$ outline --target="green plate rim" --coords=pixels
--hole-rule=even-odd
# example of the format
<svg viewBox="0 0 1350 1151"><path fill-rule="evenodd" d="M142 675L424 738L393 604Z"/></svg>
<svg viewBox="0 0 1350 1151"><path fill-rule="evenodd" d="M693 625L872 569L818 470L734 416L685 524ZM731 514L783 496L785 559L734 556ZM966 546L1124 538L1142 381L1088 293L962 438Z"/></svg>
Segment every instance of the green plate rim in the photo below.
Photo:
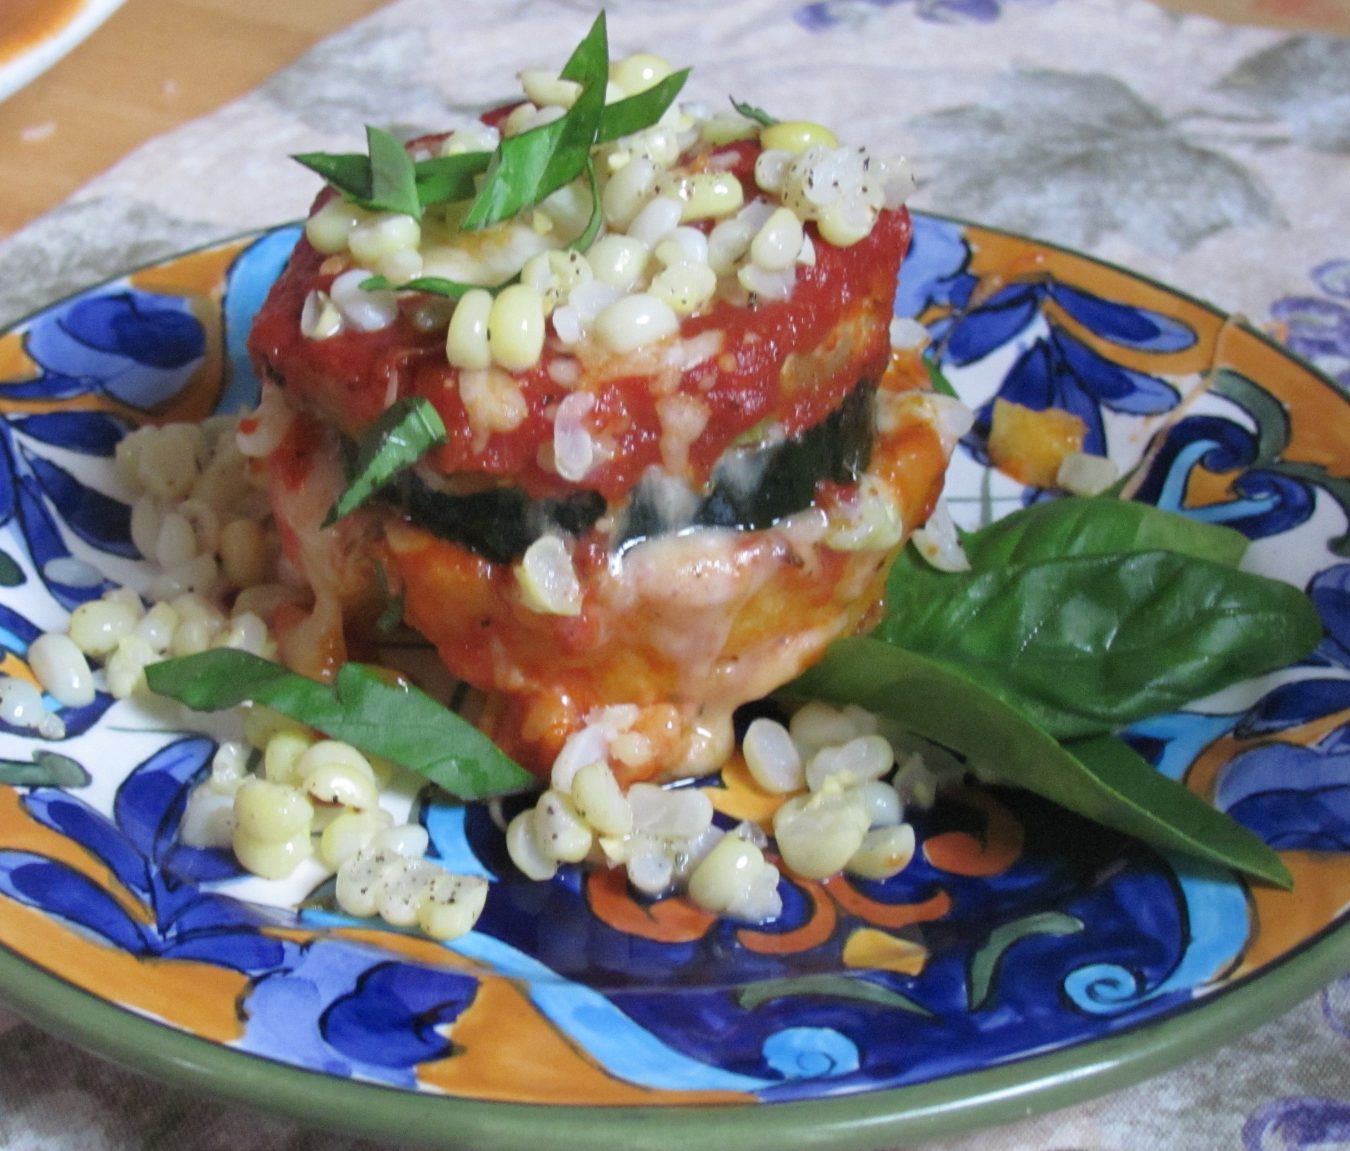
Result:
<svg viewBox="0 0 1350 1151"><path fill-rule="evenodd" d="M617 1140L630 1151L668 1151L673 1139L693 1134L721 1141L719 1151L758 1151L770 1141L780 1151L829 1145L839 1151L874 1151L1021 1120L1138 1083L1249 1033L1350 972L1350 921L1330 926L1254 974L1112 1036L973 1072L908 1086L778 1103L604 1106L506 1102L437 1094L324 1075L211 1041L98 998L0 944L0 1003L55 1036L136 1072L240 1106L256 1108L350 1136L490 1151L547 1145L551 1151L594 1151L599 1140ZM1314 376L1343 402L1348 395L1332 378L1244 318L1227 314L1209 302L1143 273L1025 233L916 208L915 214L1050 249L1138 280L1229 321ZM216 238L160 256L36 307L0 331L7 336L50 308L148 269L210 249L251 241L300 222L288 222Z"/></svg>
<svg viewBox="0 0 1350 1151"><path fill-rule="evenodd" d="M780 1103L605 1106L498 1102L424 1093L319 1074L219 1044L113 1005L0 946L0 984L10 998L4 1002L36 1025L99 1056L167 1082L351 1136L421 1142L441 1147L501 1151L545 1145L552 1151L592 1151L604 1139L634 1151L669 1151L673 1140L694 1135L717 1140L720 1151L758 1151L770 1143L781 1151L828 1145L840 1151L868 1151L1020 1120L1128 1086L1233 1040L1281 1014L1350 970L1350 924L1342 924L1244 980L1119 1034L977 1072L899 1088Z"/></svg>

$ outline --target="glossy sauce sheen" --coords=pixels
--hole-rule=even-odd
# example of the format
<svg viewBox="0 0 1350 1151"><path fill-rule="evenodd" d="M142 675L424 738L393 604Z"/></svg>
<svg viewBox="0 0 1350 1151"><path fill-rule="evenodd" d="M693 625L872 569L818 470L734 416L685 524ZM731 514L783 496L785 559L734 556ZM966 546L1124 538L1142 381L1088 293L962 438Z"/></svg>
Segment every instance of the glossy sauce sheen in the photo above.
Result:
<svg viewBox="0 0 1350 1151"><path fill-rule="evenodd" d="M596 398L587 423L610 457L574 485L541 466L541 448L552 444L552 413L569 392L551 379L549 363L572 352L550 341L538 366L514 376L529 411L521 426L478 443L458 391L458 371L446 362L442 334L417 331L405 311L392 327L375 333L345 332L326 340L309 340L299 332L299 315L310 290L327 288L337 273L320 271L325 259L303 239L255 324L250 344L254 357L284 383L291 402L311 406L346 435L356 437L398 396L425 396L435 405L447 427L450 441L427 459L442 474L508 479L535 497L557 496L581 488L598 491L612 502L630 491L650 465L660 463L662 427L652 380L659 370L623 374L614 361L583 362L583 387ZM688 340L708 332L722 332L721 353L680 373L677 381L662 380L660 390L697 397L708 409L707 426L689 448L687 479L699 487L730 443L766 418L778 421L788 437L817 423L835 409L859 380L879 377L889 352L887 326L876 313L875 301L893 296L896 269L910 239L910 219L905 211L884 212L870 236L847 250L816 242L816 266L800 268L791 298L742 308L720 301L707 314L684 320L680 333ZM755 149L742 145L717 153L745 183L747 201L757 194L752 178ZM790 356L814 349L818 355L783 371ZM848 331L848 341L831 345L831 334Z"/></svg>
<svg viewBox="0 0 1350 1151"><path fill-rule="evenodd" d="M904 209L883 212L869 237L844 250L814 239L815 264L797 267L797 284L787 301L716 302L707 314L683 320L679 337L615 358L588 341L575 350L548 340L540 365L511 377L525 398L529 415L511 432L475 437L439 332L420 332L409 319L415 296L388 330L309 340L298 324L305 297L344 269L302 240L258 319L250 341L256 362L300 414L270 461L273 505L287 556L316 592L313 610L279 622L283 655L295 669L330 676L347 653L341 619L355 637L377 607L371 590L388 585L402 595L405 622L430 641L452 673L486 693L476 720L513 757L545 777L564 741L599 706L635 703L650 756L619 768L628 781L702 773L720 766L732 749L732 710L777 688L815 661L835 638L864 627L879 604L894 546L839 551L826 542L833 516L859 498L856 485L820 482L812 506L760 531L706 528L659 536L617 554L613 532L632 490L648 468L659 463L701 490L721 455L747 430L770 420L791 437L826 420L861 383L893 396L926 386L924 371L892 372L889 333L897 273L911 233ZM400 395L426 396L449 428L449 442L427 458L453 491L507 483L537 498L598 490L611 512L569 546L583 596L579 615L546 615L527 606L512 563L495 562L417 526L392 502L373 502L329 529L320 526L341 481L342 437L356 437ZM940 492L947 459L934 417L919 403L916 416L877 430L867 473L889 492L907 531L925 520ZM573 390L596 397L585 423L604 460L573 484L547 470L555 407ZM709 417L674 468L662 442L661 402L676 394L697 399ZM755 144L719 149L715 162L736 172L752 199ZM563 356L577 360L576 387L563 388L550 376L549 363ZM681 343L703 349L702 361L680 368L667 358Z"/></svg>

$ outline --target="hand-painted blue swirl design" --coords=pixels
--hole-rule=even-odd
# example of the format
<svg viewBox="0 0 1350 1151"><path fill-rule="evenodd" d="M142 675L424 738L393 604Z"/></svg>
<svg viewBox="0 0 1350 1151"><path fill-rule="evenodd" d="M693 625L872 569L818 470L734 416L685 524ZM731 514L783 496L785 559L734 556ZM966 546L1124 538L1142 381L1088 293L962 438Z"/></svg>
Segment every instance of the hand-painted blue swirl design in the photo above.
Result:
<svg viewBox="0 0 1350 1151"><path fill-rule="evenodd" d="M1260 447L1255 436L1239 424L1214 416L1194 416L1181 420L1169 430L1137 492L1137 498L1171 511L1184 510L1191 517L1227 525L1254 539L1281 534L1304 524L1311 515L1316 501L1308 484L1296 478L1255 467ZM1200 508L1185 508L1185 495L1191 472L1195 467L1218 473L1247 468L1233 483L1232 490L1237 498Z"/></svg>
<svg viewBox="0 0 1350 1151"><path fill-rule="evenodd" d="M1337 564L1315 575L1309 586L1309 595L1323 622L1325 635L1314 654L1305 662L1321 670L1322 674L1302 677L1271 689L1243 718L1238 729L1239 735L1248 736L1274 734L1350 708L1350 564Z"/></svg>
<svg viewBox="0 0 1350 1151"><path fill-rule="evenodd" d="M204 329L186 300L126 288L100 288L37 316L26 331L25 350L41 371L33 380L1 384L4 394L12 398L58 400L99 393L146 412L161 406L183 389L206 354Z"/></svg>
<svg viewBox="0 0 1350 1151"><path fill-rule="evenodd" d="M1180 856L1167 857L1175 872L1188 921L1185 935L1187 943L1180 961L1164 980L1152 985L1142 974L1117 963L1092 964L1072 972L1063 985L1066 993L1074 1005L1085 1011L1112 1015L1157 998L1190 993L1216 981L1240 956L1249 936L1246 894L1226 871Z"/></svg>
<svg viewBox="0 0 1350 1151"><path fill-rule="evenodd" d="M403 1069L447 1055L452 1046L441 1029L452 1023L472 1001L479 983L469 975L387 961L366 968L351 991L335 999L326 1011L322 1023L324 1037L333 1049L362 1062Z"/></svg>
<svg viewBox="0 0 1350 1151"><path fill-rule="evenodd" d="M898 286L894 309L896 315L917 320L928 311L935 309L944 312L965 309L979 281L968 269L971 254L962 229L957 223L926 215L915 215L913 219L912 242L904 261Z"/></svg>
<svg viewBox="0 0 1350 1151"><path fill-rule="evenodd" d="M73 554L60 525L95 550L126 557L137 554L129 539L129 508L77 479L70 471L46 458L43 450L53 447L78 451L88 444L94 457L106 457L110 450L107 444L115 429L105 417L93 416L85 426L75 413L64 413L62 418L42 417L0 422L0 521L26 554L53 598L68 611L103 592L110 585L106 580L93 586L71 586L49 576L48 565ZM64 434L74 437L63 442L58 438ZM29 438L30 428L37 436Z"/></svg>
<svg viewBox="0 0 1350 1151"><path fill-rule="evenodd" d="M973 365L1003 349L1014 348L1017 357L994 396L977 409L975 426L966 443L979 457L988 434L994 397L1039 411L1052 406L1077 414L1086 424L1085 450L1102 455L1107 450L1103 411L1153 416L1171 409L1178 401L1177 391L1160 377L1122 366L1089 344L1083 332L1107 345L1160 354L1180 351L1195 344L1195 332L1175 319L1095 295L1044 276L1008 284L982 298L974 295L975 277L969 272L970 248L956 223L917 217L913 245L901 275L896 314L923 319L929 328L939 364L948 371Z"/></svg>
<svg viewBox="0 0 1350 1151"><path fill-rule="evenodd" d="M1350 749L1329 750L1325 743L1309 747L1270 742L1235 757L1224 769L1214 796L1218 805L1278 850L1350 851Z"/></svg>
<svg viewBox="0 0 1350 1151"><path fill-rule="evenodd" d="M1037 411L1055 407L1076 414L1087 428L1083 449L1092 454L1106 454L1107 448L1102 409L1134 415L1154 415L1168 410L1178 402L1177 392L1168 384L1147 374L1119 367L1058 326L1052 325L1049 336L1035 339L1013 365L996 397ZM997 316L998 323L961 341L962 352L979 359L1000 345L988 342L1003 333L1006 316ZM959 338L970 332L970 320L965 318L951 328L952 342L946 346L943 359L957 364L974 362L958 358L951 350ZM993 409L992 401L976 410L975 436L987 437ZM1009 342L1016 333L1009 333L1000 343Z"/></svg>
<svg viewBox="0 0 1350 1151"><path fill-rule="evenodd" d="M765 1061L773 1070L786 1079L824 1079L855 1072L860 1064L857 1047L847 1036L828 1028L789 1027L773 1034L765 1040L763 1051Z"/></svg>
<svg viewBox="0 0 1350 1151"><path fill-rule="evenodd" d="M258 400L260 385L247 349L247 338L254 318L264 302L271 285L281 273L302 231L298 225L270 231L242 251L230 267L223 318L227 382L216 409L225 413L254 407Z"/></svg>

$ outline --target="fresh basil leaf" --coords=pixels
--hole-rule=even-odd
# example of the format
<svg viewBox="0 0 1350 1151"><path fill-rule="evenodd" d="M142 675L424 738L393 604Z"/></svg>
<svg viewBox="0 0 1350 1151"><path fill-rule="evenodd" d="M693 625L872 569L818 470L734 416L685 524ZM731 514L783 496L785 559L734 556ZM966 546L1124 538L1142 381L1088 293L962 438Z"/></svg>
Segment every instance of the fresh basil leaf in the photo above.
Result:
<svg viewBox="0 0 1350 1151"><path fill-rule="evenodd" d="M765 127L772 126L780 122L779 120L760 108L749 103L741 102L731 98L731 102L736 111L746 118L756 122Z"/></svg>
<svg viewBox="0 0 1350 1151"><path fill-rule="evenodd" d="M359 444L352 478L324 521L326 527L347 515L371 497L400 472L413 465L432 448L446 440L446 428L434 406L425 397L405 397L394 404L364 433Z"/></svg>
<svg viewBox="0 0 1350 1151"><path fill-rule="evenodd" d="M571 81L586 87L597 83L603 87L607 85L609 63L606 12L602 9L597 15L586 35L573 51L560 73L560 78Z"/></svg>
<svg viewBox="0 0 1350 1151"><path fill-rule="evenodd" d="M1320 619L1305 595L1290 585L1175 552L1155 551L1082 555L961 573L922 572L913 564L891 577L887 613L874 635L885 642L934 657L959 668L1059 739L1103 734L1147 716L1169 711L1251 676L1281 668L1307 655L1321 639Z"/></svg>
<svg viewBox="0 0 1350 1151"><path fill-rule="evenodd" d="M379 128L366 126L369 155L348 154L307 153L294 155L293 159L320 175L346 198L369 210L398 212L421 219L423 202L419 195L415 167L405 148L396 138Z"/></svg>
<svg viewBox="0 0 1350 1151"><path fill-rule="evenodd" d="M686 68L672 74L646 90L603 107L597 143L605 143L634 133L656 124L675 100L688 78L691 70Z"/></svg>
<svg viewBox="0 0 1350 1151"><path fill-rule="evenodd" d="M1229 527L1207 523L1141 503L1103 497L1067 497L1030 505L967 536L963 542L973 567L983 570L1014 564L1081 555L1159 550L1167 550L1236 568L1249 545L1245 536Z"/></svg>
<svg viewBox="0 0 1350 1151"><path fill-rule="evenodd" d="M482 186L461 224L466 231L480 230L512 217L571 182L584 172L603 112L608 68L607 41L603 11L562 71L562 77L583 84L582 91L570 109L558 119L502 141L487 170Z"/></svg>
<svg viewBox="0 0 1350 1151"><path fill-rule="evenodd" d="M1292 879L1277 854L1261 840L1178 783L1156 771L1121 741L1111 736L1063 746L1026 716L948 664L862 636L836 641L822 661L782 690L792 698L859 705L963 756L967 762L993 772L999 780L1028 789L1073 812L1168 851L1176 851L1228 867L1288 888Z"/></svg>
<svg viewBox="0 0 1350 1151"><path fill-rule="evenodd" d="M290 157L313 171L348 199L359 202L367 201L371 198L372 178L370 159L367 155L353 154L303 153Z"/></svg>
<svg viewBox="0 0 1350 1151"><path fill-rule="evenodd" d="M579 252L585 252L592 246L599 233L603 220L602 200L593 159L588 157L585 168L591 200L591 212L586 225L582 232L567 246Z"/></svg>
<svg viewBox="0 0 1350 1151"><path fill-rule="evenodd" d="M366 129L371 171L371 194L364 206L373 210L393 212L421 218L422 206L418 196L414 164L403 144L384 130L368 125Z"/></svg>
<svg viewBox="0 0 1350 1151"><path fill-rule="evenodd" d="M536 781L471 724L414 687L388 684L375 668L353 663L344 664L332 685L299 676L274 663L242 651L222 648L157 663L145 669L150 689L200 711L224 710L247 701L263 704L369 754L380 756L422 775L459 798L478 799L532 788Z"/></svg>
<svg viewBox="0 0 1350 1151"><path fill-rule="evenodd" d="M394 291L418 291L457 300L469 291L483 286L474 284L450 280L442 277L419 277L398 283L394 283L385 276L376 274L369 277L362 281L359 286L362 290L369 291L385 290ZM505 284L488 287L484 289L494 294L507 285Z"/></svg>
<svg viewBox="0 0 1350 1151"><path fill-rule="evenodd" d="M414 165L414 176L418 198L423 207L472 199L476 191L476 177L488 169L493 152L470 152L420 161Z"/></svg>

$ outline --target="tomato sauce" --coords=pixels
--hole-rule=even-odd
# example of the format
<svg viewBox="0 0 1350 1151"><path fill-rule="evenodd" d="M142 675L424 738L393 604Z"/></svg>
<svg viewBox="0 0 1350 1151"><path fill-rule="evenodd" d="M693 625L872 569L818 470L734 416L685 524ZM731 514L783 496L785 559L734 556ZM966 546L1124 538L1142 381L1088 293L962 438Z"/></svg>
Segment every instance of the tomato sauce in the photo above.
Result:
<svg viewBox="0 0 1350 1151"><path fill-rule="evenodd" d="M538 366L512 376L525 402L527 417L511 431L477 435L459 395L458 371L445 360L442 332L419 331L411 319L416 297L405 298L401 317L386 330L368 333L345 331L325 340L308 339L299 330L299 316L310 290L326 290L346 263L319 254L303 239L257 320L249 343L256 360L285 387L292 401L312 407L347 436L356 437L399 396L424 396L434 404L447 427L448 441L428 456L428 464L446 475L512 482L534 497L555 497L580 489L599 491L611 503L629 492L649 466L661 462L661 425L653 374L609 374L612 363L585 361L580 386L596 398L586 426L605 457L577 483L567 481L547 467L556 407L569 393L549 373L552 360L574 357L571 350L550 339ZM687 480L701 486L729 444L762 421L775 420L790 437L823 420L862 379L878 380L889 356L889 306L899 265L910 240L910 220L904 209L883 212L869 237L843 250L814 239L816 264L799 267L796 285L789 299L739 305L724 301L681 324L681 339L721 332L720 353L681 372L673 391L699 399L709 413L705 428L689 447ZM748 200L757 194L752 174L757 145L739 144L718 151L719 164L742 179Z"/></svg>

